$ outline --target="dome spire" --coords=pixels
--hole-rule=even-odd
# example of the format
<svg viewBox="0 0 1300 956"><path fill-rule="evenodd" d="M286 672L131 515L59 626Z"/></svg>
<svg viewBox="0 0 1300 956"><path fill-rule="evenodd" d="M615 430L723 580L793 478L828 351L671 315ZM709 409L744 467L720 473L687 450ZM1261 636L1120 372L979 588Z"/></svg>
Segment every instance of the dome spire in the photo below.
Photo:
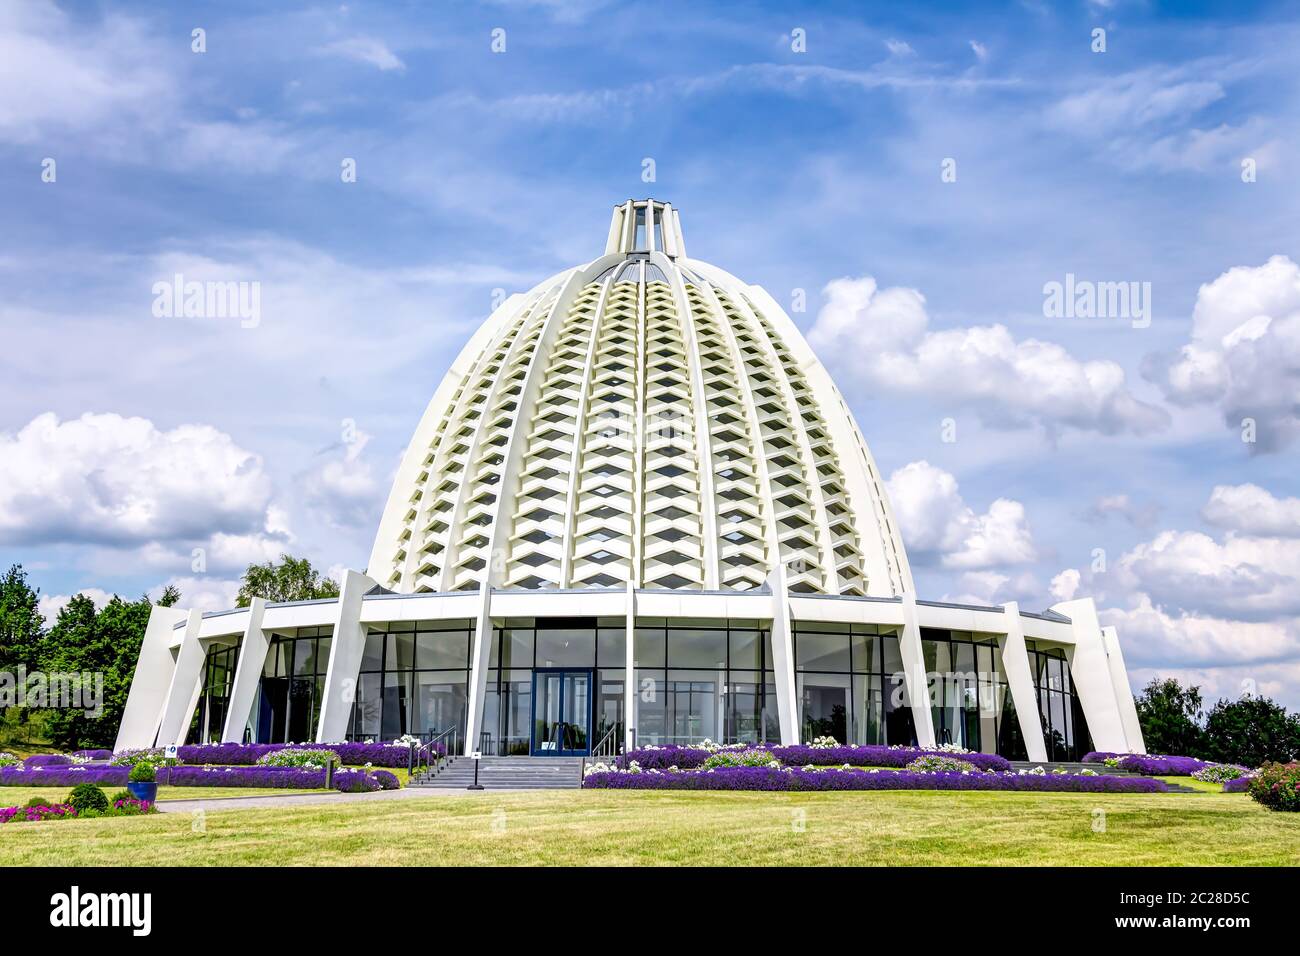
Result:
<svg viewBox="0 0 1300 956"><path fill-rule="evenodd" d="M605 254L659 251L674 260L686 256L679 215L671 204L652 199L630 200L614 207Z"/></svg>

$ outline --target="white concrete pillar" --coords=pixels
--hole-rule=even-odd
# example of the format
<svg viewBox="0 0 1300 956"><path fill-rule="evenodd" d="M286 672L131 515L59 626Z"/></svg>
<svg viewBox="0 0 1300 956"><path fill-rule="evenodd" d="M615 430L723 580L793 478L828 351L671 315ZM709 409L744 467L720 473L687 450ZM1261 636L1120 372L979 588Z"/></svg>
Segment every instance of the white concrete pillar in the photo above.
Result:
<svg viewBox="0 0 1300 956"><path fill-rule="evenodd" d="M257 694L269 646L269 636L261 629L266 602L263 598L253 597L250 602L246 627L241 640L234 679L228 703L226 721L220 738L224 742L242 743L245 730L257 701Z"/></svg>
<svg viewBox="0 0 1300 956"><path fill-rule="evenodd" d="M1027 649L1017 602L1009 602L1004 605L1007 633L999 639L1004 669L1029 761L1046 762L1047 756L1040 713L1038 695L1027 655Z"/></svg>
<svg viewBox="0 0 1300 956"><path fill-rule="evenodd" d="M1095 750L1111 752L1128 752L1129 746L1119 708L1112 673L1094 603L1090 597L1053 605L1053 609L1070 618L1074 647L1066 649L1073 688L1084 714Z"/></svg>
<svg viewBox="0 0 1300 956"><path fill-rule="evenodd" d="M908 592L902 595L903 627L900 638L900 648L904 669L905 682L908 692L919 747L934 748L936 744L929 684L920 632L915 593Z"/></svg>
<svg viewBox="0 0 1300 956"><path fill-rule="evenodd" d="M799 709L796 694L794 643L786 582L785 568L778 557L774 568L767 582L772 592L773 608L771 632L774 677L782 745L792 745L800 743Z"/></svg>
<svg viewBox="0 0 1300 956"><path fill-rule="evenodd" d="M626 585L627 595L625 659L625 737L624 750L631 750L635 745L635 734L639 696L635 672L635 642L636 598L634 585L629 580Z"/></svg>
<svg viewBox="0 0 1300 956"><path fill-rule="evenodd" d="M1129 682L1125 663L1115 627L1107 626L1102 628L1103 647L1106 649L1112 684L1127 744L1127 751L1134 753L1145 753L1146 749L1134 698Z"/></svg>
<svg viewBox="0 0 1300 956"><path fill-rule="evenodd" d="M175 664L158 728L155 745L163 747L184 742L184 738L193 717L198 692L200 688L205 652L199 641L199 634L202 622L202 611L193 608L187 614L183 635L175 657Z"/></svg>
<svg viewBox="0 0 1300 956"><path fill-rule="evenodd" d="M487 672L490 661L491 642L495 637L490 611L492 590L489 585L490 577L486 575L480 590L480 607L476 622L472 649L470 682L467 706L467 723L463 754L470 757L477 748L479 735L482 725L486 687Z"/></svg>
<svg viewBox="0 0 1300 956"><path fill-rule="evenodd" d="M147 624L114 747L115 751L151 747L155 743L175 668L176 661L170 649L176 625L187 619L188 611L171 607L153 606Z"/></svg>
<svg viewBox="0 0 1300 956"><path fill-rule="evenodd" d="M316 734L316 742L339 742L345 738L357 691L360 664L364 653L366 628L359 622L364 596L377 582L358 571L346 570L341 583L340 594L336 604L330 653Z"/></svg>

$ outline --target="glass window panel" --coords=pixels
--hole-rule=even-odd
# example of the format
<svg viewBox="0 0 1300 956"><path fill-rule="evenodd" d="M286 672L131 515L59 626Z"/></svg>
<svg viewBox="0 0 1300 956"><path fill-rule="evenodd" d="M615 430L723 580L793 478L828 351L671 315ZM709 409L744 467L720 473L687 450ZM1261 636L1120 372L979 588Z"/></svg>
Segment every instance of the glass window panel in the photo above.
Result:
<svg viewBox="0 0 1300 956"><path fill-rule="evenodd" d="M884 743L883 713L883 697L881 689L881 678L875 675L856 675L852 678L853 684L853 711L851 717L851 737L850 742L856 745L876 745Z"/></svg>
<svg viewBox="0 0 1300 956"><path fill-rule="evenodd" d="M715 671L674 669L668 672L666 691L667 724L671 744L687 745L709 739L717 742L722 735L721 690L721 675Z"/></svg>
<svg viewBox="0 0 1300 956"><path fill-rule="evenodd" d="M637 685L635 741L638 746L655 745L660 746L669 742L666 720L665 672L658 669L637 669L636 674Z"/></svg>
<svg viewBox="0 0 1300 956"><path fill-rule="evenodd" d="M314 639L300 639L295 641L293 672L294 676L311 675L315 673L315 661L316 643Z"/></svg>
<svg viewBox="0 0 1300 956"><path fill-rule="evenodd" d="M595 732L593 743L600 741L612 729L622 727L624 722L624 688L626 671L622 669L603 669L598 672L598 692L595 715Z"/></svg>
<svg viewBox="0 0 1300 956"><path fill-rule="evenodd" d="M795 636L797 669L839 672L848 672L850 668L850 639L848 633L834 634L811 632L799 630Z"/></svg>
<svg viewBox="0 0 1300 956"><path fill-rule="evenodd" d="M500 664L504 667L533 667L534 632L532 628L511 627L504 630L500 653L504 655L504 659Z"/></svg>
<svg viewBox="0 0 1300 956"><path fill-rule="evenodd" d="M595 663L595 628L565 628L553 629L539 628L536 632L536 667L593 667Z"/></svg>
<svg viewBox="0 0 1300 956"><path fill-rule="evenodd" d="M648 628L638 626L635 633L634 659L637 667L662 667L666 662L666 645L665 630L661 628Z"/></svg>
<svg viewBox="0 0 1300 956"><path fill-rule="evenodd" d="M625 666L626 627L618 628L602 628L598 629L597 652L597 665L603 668Z"/></svg>
<svg viewBox="0 0 1300 956"><path fill-rule="evenodd" d="M332 644L332 636L321 637L317 642L316 665L316 672L319 676L328 673L328 668Z"/></svg>
<svg viewBox="0 0 1300 956"><path fill-rule="evenodd" d="M419 632L415 635L416 653L416 665L420 670L437 669L465 669L468 665L470 632L462 630Z"/></svg>
<svg viewBox="0 0 1300 956"><path fill-rule="evenodd" d="M723 630L703 630L668 627L668 664L672 667L709 668L726 668L727 632Z"/></svg>
<svg viewBox="0 0 1300 956"><path fill-rule="evenodd" d="M371 630L367 633L364 648L361 669L362 673L382 670L382 656L385 637L383 632Z"/></svg>
<svg viewBox="0 0 1300 956"><path fill-rule="evenodd" d="M850 675L810 673L798 675L801 714L802 718L801 739L806 743L822 736L831 736L841 743L847 742L849 737L848 729L852 687Z"/></svg>
<svg viewBox="0 0 1300 956"><path fill-rule="evenodd" d="M465 671L417 672L414 676L414 700L412 733L423 736L441 733L452 727L460 727L463 733L467 696Z"/></svg>
<svg viewBox="0 0 1300 956"><path fill-rule="evenodd" d="M757 630L745 630L732 628L729 633L730 657L730 668L735 669L752 669L757 670L762 668L762 651L761 632Z"/></svg>

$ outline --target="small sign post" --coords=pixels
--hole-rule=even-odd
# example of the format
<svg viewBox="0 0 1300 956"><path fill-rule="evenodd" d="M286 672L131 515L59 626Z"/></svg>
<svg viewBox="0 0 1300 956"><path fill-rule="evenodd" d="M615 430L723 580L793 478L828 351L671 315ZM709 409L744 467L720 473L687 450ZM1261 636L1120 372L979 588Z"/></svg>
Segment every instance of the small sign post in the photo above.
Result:
<svg viewBox="0 0 1300 956"><path fill-rule="evenodd" d="M479 773L479 768L481 757L481 751L473 751L472 758L474 762L474 783L467 787L468 790L484 790L485 788L478 783Z"/></svg>

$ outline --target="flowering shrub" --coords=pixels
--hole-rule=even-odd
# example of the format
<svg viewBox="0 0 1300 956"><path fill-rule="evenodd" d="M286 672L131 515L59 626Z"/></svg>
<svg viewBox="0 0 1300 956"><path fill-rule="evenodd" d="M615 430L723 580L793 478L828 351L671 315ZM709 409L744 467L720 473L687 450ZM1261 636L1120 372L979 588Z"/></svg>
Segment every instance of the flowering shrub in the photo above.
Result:
<svg viewBox="0 0 1300 956"><path fill-rule="evenodd" d="M1215 783L1225 783L1243 776L1250 772L1247 768L1232 764L1212 764L1193 772L1192 777L1202 782Z"/></svg>
<svg viewBox="0 0 1300 956"><path fill-rule="evenodd" d="M264 755L257 761L258 765L288 767L301 767L311 769L322 769L331 764L338 765L340 758L335 751L324 749L302 749L295 748L273 751Z"/></svg>
<svg viewBox="0 0 1300 956"><path fill-rule="evenodd" d="M752 748L743 750L720 750L710 755L702 764L703 769L708 770L721 767L756 766L768 766L779 767L779 763L773 756L771 751L763 748Z"/></svg>
<svg viewBox="0 0 1300 956"><path fill-rule="evenodd" d="M156 812L156 808L152 802L130 799L117 800L102 810L91 810L81 813L70 803L60 803L48 804L32 802L23 807L12 807L0 808L0 824L12 822L34 822L42 820L72 818L80 816L132 816Z"/></svg>
<svg viewBox="0 0 1300 956"><path fill-rule="evenodd" d="M166 757L164 748L144 748L123 750L112 756L110 763L115 766L134 767L137 763L146 762L150 763L156 767L180 765L181 757L171 758Z"/></svg>
<svg viewBox="0 0 1300 956"><path fill-rule="evenodd" d="M978 773L983 771L970 762L954 758L937 755L925 755L917 758L906 765L907 771L923 773L945 772L968 773Z"/></svg>
<svg viewBox="0 0 1300 956"><path fill-rule="evenodd" d="M371 776L379 783L382 789L389 790L400 789L400 783L396 775L386 770L377 770L371 772Z"/></svg>
<svg viewBox="0 0 1300 956"><path fill-rule="evenodd" d="M180 766L158 770L158 782L163 785L209 787L245 787L291 789L323 789L327 782L325 769L310 769L302 767L258 766L193 767ZM372 772L356 769L341 769L333 774L334 788L346 792L361 792L381 789L382 785Z"/></svg>
<svg viewBox="0 0 1300 956"><path fill-rule="evenodd" d="M80 759L80 761L105 760L111 759L113 755L112 751L105 749L76 750L72 755L74 761Z"/></svg>
<svg viewBox="0 0 1300 956"><path fill-rule="evenodd" d="M940 745L936 748L938 752L952 754L967 754L972 752L970 750L954 743L946 743Z"/></svg>
<svg viewBox="0 0 1300 956"><path fill-rule="evenodd" d="M128 781L132 783L152 783L156 781L156 777L157 769L150 761L140 761L130 768L128 776Z"/></svg>
<svg viewBox="0 0 1300 956"><path fill-rule="evenodd" d="M72 758L67 755L61 754L36 754L25 758L24 765L30 767L63 766L73 764Z"/></svg>
<svg viewBox="0 0 1300 956"><path fill-rule="evenodd" d="M1023 775L1012 773L923 773L877 769L839 769L744 767L731 767L705 771L667 773L652 771L641 773L610 771L589 773L582 782L585 788L639 789L794 791L879 790L977 790L1045 792L1106 792L1139 793L1167 792L1167 785L1161 781L1134 777L1059 775Z"/></svg>
<svg viewBox="0 0 1300 956"><path fill-rule="evenodd" d="M1285 764L1270 762L1260 768L1256 777L1249 782L1248 791L1252 798L1272 810L1296 812L1300 810L1300 762L1293 762Z"/></svg>
<svg viewBox="0 0 1300 956"><path fill-rule="evenodd" d="M1249 787L1256 777L1257 773L1253 771L1243 776L1224 782L1222 788L1224 793L1245 793L1249 791Z"/></svg>
<svg viewBox="0 0 1300 956"><path fill-rule="evenodd" d="M18 765L23 763L22 759L9 752L0 752L0 768Z"/></svg>
<svg viewBox="0 0 1300 956"><path fill-rule="evenodd" d="M817 749L828 749L840 746L838 740L832 736L827 735L815 738L808 746Z"/></svg>

